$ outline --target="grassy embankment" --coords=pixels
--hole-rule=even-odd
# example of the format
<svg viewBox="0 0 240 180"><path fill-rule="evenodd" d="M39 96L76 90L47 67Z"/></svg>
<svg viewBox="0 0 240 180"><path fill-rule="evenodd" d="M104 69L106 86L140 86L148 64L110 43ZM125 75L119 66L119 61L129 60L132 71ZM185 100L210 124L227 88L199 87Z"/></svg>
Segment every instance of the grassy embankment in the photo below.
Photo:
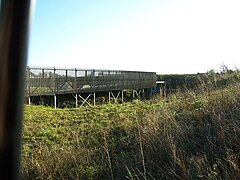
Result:
<svg viewBox="0 0 240 180"><path fill-rule="evenodd" d="M23 179L139 179L234 179L240 179L240 97L239 72L229 74L222 74L220 79L200 81L197 91L187 90L183 93L175 93L167 99L157 98L153 100L144 102L137 101L116 105L104 105L93 107L85 107L77 109L53 109L48 107L36 106L25 107L25 116L23 137L22 166L21 172Z"/></svg>

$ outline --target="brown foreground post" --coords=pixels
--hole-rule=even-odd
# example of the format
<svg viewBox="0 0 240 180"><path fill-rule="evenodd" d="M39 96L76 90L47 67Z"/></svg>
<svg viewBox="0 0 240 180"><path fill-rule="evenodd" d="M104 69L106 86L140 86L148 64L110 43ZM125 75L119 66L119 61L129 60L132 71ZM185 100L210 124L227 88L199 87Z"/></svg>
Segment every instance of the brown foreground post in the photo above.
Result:
<svg viewBox="0 0 240 180"><path fill-rule="evenodd" d="M26 63L28 40L30 9L30 0L1 0L0 3L0 179L20 179L20 173L21 137L24 97L24 91L25 77Z"/></svg>

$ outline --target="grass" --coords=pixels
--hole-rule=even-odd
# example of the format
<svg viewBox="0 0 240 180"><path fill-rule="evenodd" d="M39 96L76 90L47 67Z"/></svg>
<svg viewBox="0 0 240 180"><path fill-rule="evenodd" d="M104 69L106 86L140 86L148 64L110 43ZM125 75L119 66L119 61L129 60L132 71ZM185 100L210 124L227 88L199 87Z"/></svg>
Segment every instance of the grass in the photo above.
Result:
<svg viewBox="0 0 240 180"><path fill-rule="evenodd" d="M174 94L166 99L158 97L150 101L141 102L137 100L131 103L102 105L94 107L84 107L73 109L56 109L40 106L25 106L25 113L24 129L22 141L22 166L21 173L23 179L240 179L240 97L239 72L233 74L225 73L215 81L207 77L199 83L197 90L186 90Z"/></svg>

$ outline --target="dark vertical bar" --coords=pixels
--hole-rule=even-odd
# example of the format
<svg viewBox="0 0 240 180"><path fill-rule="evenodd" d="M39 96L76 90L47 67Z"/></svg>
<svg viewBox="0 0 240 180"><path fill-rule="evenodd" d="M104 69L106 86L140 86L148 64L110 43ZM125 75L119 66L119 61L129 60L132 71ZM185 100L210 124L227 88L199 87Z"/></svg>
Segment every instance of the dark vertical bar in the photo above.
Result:
<svg viewBox="0 0 240 180"><path fill-rule="evenodd" d="M21 143L21 135L23 111L25 79L26 63L27 50L28 36L29 24L30 4L30 0L1 0L0 19L0 179L19 179Z"/></svg>

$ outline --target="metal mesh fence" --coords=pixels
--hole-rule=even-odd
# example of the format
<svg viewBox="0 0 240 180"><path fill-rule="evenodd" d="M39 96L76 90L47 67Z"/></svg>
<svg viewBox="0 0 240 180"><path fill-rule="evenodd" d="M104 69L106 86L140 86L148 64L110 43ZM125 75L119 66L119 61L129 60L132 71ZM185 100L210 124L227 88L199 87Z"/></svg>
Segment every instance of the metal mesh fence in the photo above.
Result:
<svg viewBox="0 0 240 180"><path fill-rule="evenodd" d="M107 91L130 89L139 89L152 88L156 86L156 72L148 72L126 71L104 70L95 70L73 69L50 68L30 67L26 67L27 74L25 86L25 96L51 95L52 94L78 93L90 92Z"/></svg>

